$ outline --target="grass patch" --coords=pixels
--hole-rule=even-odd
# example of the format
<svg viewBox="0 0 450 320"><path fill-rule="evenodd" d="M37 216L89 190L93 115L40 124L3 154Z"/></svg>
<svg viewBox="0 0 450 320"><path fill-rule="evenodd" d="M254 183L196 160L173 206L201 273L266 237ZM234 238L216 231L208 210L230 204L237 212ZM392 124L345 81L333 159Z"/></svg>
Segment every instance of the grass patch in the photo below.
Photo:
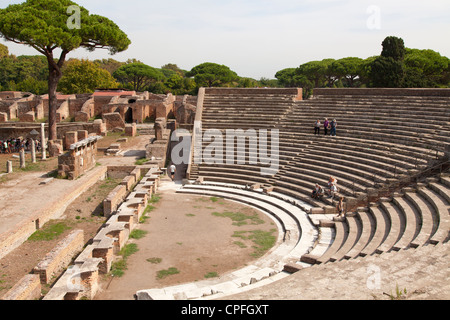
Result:
<svg viewBox="0 0 450 320"><path fill-rule="evenodd" d="M208 279L209 278L214 278L219 277L218 273L216 272L208 272L208 273L204 275L204 278Z"/></svg>
<svg viewBox="0 0 450 320"><path fill-rule="evenodd" d="M135 163L135 165L143 165L150 160L146 158L140 158L142 159L138 159Z"/></svg>
<svg viewBox="0 0 450 320"><path fill-rule="evenodd" d="M49 222L49 223L45 225L42 229L38 230L29 237L28 240L33 242L42 241L49 241L53 240L62 234L67 230L69 230L72 228L63 222Z"/></svg>
<svg viewBox="0 0 450 320"><path fill-rule="evenodd" d="M123 247L119 253L124 259L126 259L131 255L139 251L137 244L131 243L133 244L129 244Z"/></svg>
<svg viewBox="0 0 450 320"><path fill-rule="evenodd" d="M161 270L157 272L157 279L162 279L168 276L173 275L180 273L180 271L176 268L172 267L166 270Z"/></svg>
<svg viewBox="0 0 450 320"><path fill-rule="evenodd" d="M146 259L146 261L151 263L154 264L158 264L162 262L162 258L153 257L151 258Z"/></svg>
<svg viewBox="0 0 450 320"><path fill-rule="evenodd" d="M151 198L148 202L152 204L156 204L157 203L161 200L161 196L158 194L153 194Z"/></svg>
<svg viewBox="0 0 450 320"><path fill-rule="evenodd" d="M249 237L255 244L254 249L256 250L251 255L256 258L262 256L275 245L276 241L276 237L272 234L276 231L272 229L270 232L261 231L261 230L252 231L251 234L252 233Z"/></svg>
<svg viewBox="0 0 450 320"><path fill-rule="evenodd" d="M241 248L247 248L247 247L243 242L239 241L237 241L233 242L233 243Z"/></svg>
<svg viewBox="0 0 450 320"><path fill-rule="evenodd" d="M195 217L195 214L186 214L187 217Z"/></svg>
<svg viewBox="0 0 450 320"><path fill-rule="evenodd" d="M149 215L156 207L151 205L148 205L145 209L139 220L139 223L144 223L150 218Z"/></svg>
<svg viewBox="0 0 450 320"><path fill-rule="evenodd" d="M147 232L143 230L136 229L134 230L130 233L130 238L135 239L140 239L144 237L147 233Z"/></svg>
<svg viewBox="0 0 450 320"><path fill-rule="evenodd" d="M233 225L239 226L246 225L250 222L251 225L260 225L265 223L256 213L249 215L239 212L228 212L226 211L221 213L215 212L211 214L218 217L222 217L229 218L233 221Z"/></svg>
<svg viewBox="0 0 450 320"><path fill-rule="evenodd" d="M131 255L135 253L139 250L136 244L129 244L125 246L124 246L120 252L119 253L122 257L123 258L113 263L111 269L110 273L114 276L117 277L122 277L124 274L125 270L127 270L127 258Z"/></svg>
<svg viewBox="0 0 450 320"><path fill-rule="evenodd" d="M236 231L232 236L244 240L252 241L254 245L251 247L255 250L250 255L253 257L258 258L262 256L275 245L276 241L276 237L272 234L277 230L273 229L269 231L256 230L252 231ZM236 241L233 243L244 249L245 244L240 241Z"/></svg>

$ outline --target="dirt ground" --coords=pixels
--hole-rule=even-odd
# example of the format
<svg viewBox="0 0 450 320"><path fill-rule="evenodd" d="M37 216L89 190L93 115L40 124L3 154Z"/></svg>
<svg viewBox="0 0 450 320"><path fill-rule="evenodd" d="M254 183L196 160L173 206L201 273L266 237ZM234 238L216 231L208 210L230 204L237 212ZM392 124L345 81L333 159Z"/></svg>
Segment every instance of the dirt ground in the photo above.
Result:
<svg viewBox="0 0 450 320"><path fill-rule="evenodd" d="M160 193L161 199L154 210L149 214L150 218L147 222L138 227L147 234L143 238L129 242L137 245L138 251L127 259L127 269L122 277L105 277L101 286L101 292L96 296L96 300L129 300L134 299L133 295L139 290L159 288L219 277L234 270L241 268L258 258L255 254L256 245L250 237L252 231L259 231L266 232L276 239L278 232L276 225L271 219L257 210L234 202L213 198L190 195L175 194L172 190ZM232 218L216 215L224 213L240 213L246 217L239 226ZM158 278L158 272L174 268L180 273L169 275L163 278ZM243 237L236 237L239 233Z"/></svg>
<svg viewBox="0 0 450 320"><path fill-rule="evenodd" d="M161 192L161 200L157 203L148 220L138 227L146 233L143 238L129 240L137 245L138 251L127 259L127 269L122 277L102 276L101 288L96 300L131 300L137 290L157 288L220 276L245 265L258 258L252 255L255 251L255 245L248 231L259 230L277 235L276 226L271 219L256 210L226 200L175 194L172 189ZM101 214L101 202L119 181L108 180L97 183L70 204L61 218L50 222L42 227L43 231L53 225L62 225L63 229L60 234L55 234L52 240L27 241L0 260L0 298L25 275L31 272L41 259L75 228L84 230L86 243L93 238L106 220ZM17 200L23 207L12 215L10 219L18 219L21 211L31 210L47 199L24 195L33 193L37 182L57 167L57 159L50 159L32 166L29 171L19 171L17 157L1 154L0 163L6 163L6 160L14 160L15 173L0 177L0 191L15 193L19 187L22 193L18 193ZM134 165L135 161L145 155L145 145L149 142L150 136L138 136L123 144L124 157L98 155L98 162L102 165ZM215 213L233 212L250 216L256 215L260 218L248 219L240 226L234 225L231 218L212 215ZM113 135L101 140L99 147L105 147L114 142L121 136ZM158 279L157 272L175 267L178 273ZM51 284L43 287L44 295L50 288ZM58 192L48 192L49 199ZM241 232L241 237L234 237L235 232ZM1 214L7 214L3 207Z"/></svg>

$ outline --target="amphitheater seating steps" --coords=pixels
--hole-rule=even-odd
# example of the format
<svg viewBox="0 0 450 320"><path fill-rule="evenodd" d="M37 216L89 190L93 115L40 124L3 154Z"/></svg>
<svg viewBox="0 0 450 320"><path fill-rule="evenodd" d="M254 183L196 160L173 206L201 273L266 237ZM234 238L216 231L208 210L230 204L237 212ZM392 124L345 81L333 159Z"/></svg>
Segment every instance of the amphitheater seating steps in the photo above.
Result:
<svg viewBox="0 0 450 320"><path fill-rule="evenodd" d="M268 286L226 297L225 299L236 300L263 300L267 299L278 300L363 300L398 299L405 298L411 300L425 300L429 299L446 300L450 298L450 292L448 282L448 256L450 249L450 243L442 243L437 245L422 246L415 249L411 248L406 250L388 252L380 255L361 257L351 260L343 260L332 263L322 264L301 270L289 277L280 280ZM396 289L402 290L403 296L396 295ZM403 293L406 288L407 294Z"/></svg>
<svg viewBox="0 0 450 320"><path fill-rule="evenodd" d="M401 193L396 193L390 198L382 198L376 203L372 203L367 207L360 207L353 213L348 213L345 220L335 218L334 224L336 235L335 241L323 255L309 254L302 257L301 261L318 264L336 261L344 259L352 259L362 256L369 256L391 251L398 251L404 249L421 247L425 245L442 243L448 241L450 229L449 221L450 203L434 191L435 185L441 185L442 177L436 181L434 179L416 188L404 188Z"/></svg>
<svg viewBox="0 0 450 320"><path fill-rule="evenodd" d="M275 128L280 130L280 149L284 155L281 168L274 176L263 179L248 165L229 165L222 168L200 165L197 172L208 181L230 183L251 184L257 181L275 186L273 193L298 199L315 209L315 213L324 212L332 213L337 201L326 198L322 201L311 199L311 192L316 182L325 186L329 176L337 177L340 194L352 198L427 168L431 160L443 155L443 145L450 142L450 125L441 122L450 115L449 98L339 96L335 97L324 96L305 101L286 103L282 113L274 106L279 103L271 100L264 110L246 101L240 104L230 101L221 106L234 111L227 116L218 104L220 97L206 108L204 128L215 128L219 122L218 129L239 128L244 123L248 123L247 128ZM395 257L402 261L409 258L408 253L421 252L445 247L448 253L450 198L450 176L442 173L438 178L429 178L425 182L408 187L348 213L344 219L328 215L313 214L313 208L309 216L320 232L316 245L288 269L295 273L289 281L315 270L338 270L343 266L356 266L367 261L390 261L383 257ZM338 118L338 137L313 136L313 126L316 119ZM250 293L256 292L259 297L265 293L256 289ZM366 126L361 130L361 118ZM278 111L280 115L269 121ZM247 154L246 160L256 156ZM273 291L271 298L278 295ZM269 290L275 290L273 284Z"/></svg>

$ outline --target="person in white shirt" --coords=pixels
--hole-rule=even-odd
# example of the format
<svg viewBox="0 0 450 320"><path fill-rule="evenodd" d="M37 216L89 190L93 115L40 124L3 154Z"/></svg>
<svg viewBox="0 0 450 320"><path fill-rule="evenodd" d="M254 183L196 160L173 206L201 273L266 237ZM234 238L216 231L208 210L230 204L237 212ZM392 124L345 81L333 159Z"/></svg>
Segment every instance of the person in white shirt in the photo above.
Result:
<svg viewBox="0 0 450 320"><path fill-rule="evenodd" d="M174 180L174 178L176 170L176 167L173 163L170 167L170 169L171 179Z"/></svg>

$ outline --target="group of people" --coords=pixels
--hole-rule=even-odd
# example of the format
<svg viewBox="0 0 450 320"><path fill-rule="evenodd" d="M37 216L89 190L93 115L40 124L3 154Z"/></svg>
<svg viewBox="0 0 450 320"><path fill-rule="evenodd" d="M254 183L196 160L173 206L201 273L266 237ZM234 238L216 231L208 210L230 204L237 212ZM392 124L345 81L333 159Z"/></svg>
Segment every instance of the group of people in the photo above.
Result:
<svg viewBox="0 0 450 320"><path fill-rule="evenodd" d="M334 199L334 198L338 191L337 183L337 179L333 177L330 176L329 180L327 184L327 188L326 191L317 183L312 193L311 197L315 199L321 199L327 193L328 197Z"/></svg>
<svg viewBox="0 0 450 320"><path fill-rule="evenodd" d="M331 121L329 121L326 117L323 124L322 124L319 118L314 125L314 134L316 135L320 135L320 132L322 125L324 129L324 134L325 136L329 135L332 136L336 136L337 125L337 121L338 120L334 119Z"/></svg>
<svg viewBox="0 0 450 320"><path fill-rule="evenodd" d="M4 154L10 154L20 152L21 149L24 149L26 151L30 151L31 149L31 143L32 145L31 139L12 138L4 140L0 140L0 152ZM36 152L40 152L41 145L39 140L35 141L36 145Z"/></svg>
<svg viewBox="0 0 450 320"><path fill-rule="evenodd" d="M330 176L329 180L327 184L327 189L325 190L317 183L314 188L312 192L311 197L314 199L320 200L326 195L333 200L339 191L337 183L337 179L331 176ZM344 207L344 197L340 196L342 197L339 197L339 201L336 208L338 213L337 217L343 217L345 216Z"/></svg>

